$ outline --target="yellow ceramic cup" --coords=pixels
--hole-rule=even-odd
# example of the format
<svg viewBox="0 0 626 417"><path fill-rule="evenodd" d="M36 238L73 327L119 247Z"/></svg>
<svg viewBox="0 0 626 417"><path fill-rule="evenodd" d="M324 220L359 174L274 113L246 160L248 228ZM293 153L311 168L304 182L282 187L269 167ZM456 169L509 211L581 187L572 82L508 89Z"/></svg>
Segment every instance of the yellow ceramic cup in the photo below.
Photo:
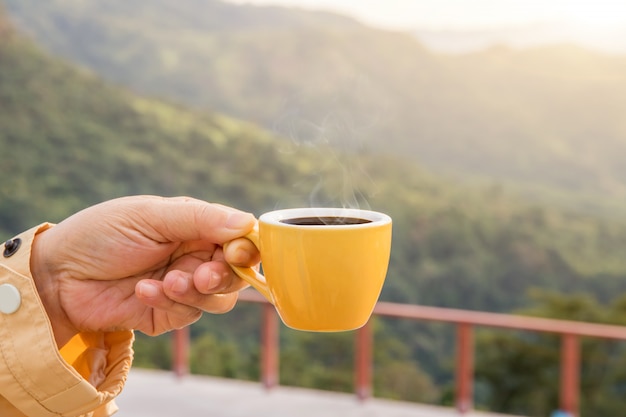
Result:
<svg viewBox="0 0 626 417"><path fill-rule="evenodd" d="M294 329L313 331L343 331L359 328L367 322L379 297L386 276L391 246L392 222L390 217L384 214L366 210L334 208L298 208L274 211L261 215L256 229L247 236L260 250L264 276L251 268L232 267L236 273L255 288L274 305L284 323Z"/></svg>

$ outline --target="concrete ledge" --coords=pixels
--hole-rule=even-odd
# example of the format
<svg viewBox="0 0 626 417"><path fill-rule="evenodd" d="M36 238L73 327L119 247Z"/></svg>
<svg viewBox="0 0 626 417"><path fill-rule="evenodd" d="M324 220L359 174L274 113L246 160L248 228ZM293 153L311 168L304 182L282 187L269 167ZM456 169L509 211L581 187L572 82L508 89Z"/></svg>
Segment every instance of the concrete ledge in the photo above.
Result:
<svg viewBox="0 0 626 417"><path fill-rule="evenodd" d="M120 410L116 417L210 417L309 417L330 416L353 417L458 417L459 413L449 408L380 399L371 399L361 404L353 394L339 393L290 387L278 387L270 391L265 390L260 383L194 375L178 379L170 372L149 370L133 368L124 391L117 400ZM464 415L470 417L503 417L502 415L475 412Z"/></svg>

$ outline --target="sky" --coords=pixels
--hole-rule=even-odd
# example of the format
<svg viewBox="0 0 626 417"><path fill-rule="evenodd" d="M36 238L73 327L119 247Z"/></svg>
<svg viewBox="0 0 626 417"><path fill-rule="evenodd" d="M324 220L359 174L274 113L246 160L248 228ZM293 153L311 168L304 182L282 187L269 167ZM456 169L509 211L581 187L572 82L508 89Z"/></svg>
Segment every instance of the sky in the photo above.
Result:
<svg viewBox="0 0 626 417"><path fill-rule="evenodd" d="M237 3L265 4L333 11L352 16L367 24L387 29L404 30L428 30L432 31L455 30L489 30L493 31L513 28L533 30L532 39L561 40L571 39L609 49L614 48L626 50L626 0L228 0ZM516 41L523 42L524 36L516 32Z"/></svg>
<svg viewBox="0 0 626 417"><path fill-rule="evenodd" d="M468 0L231 0L240 3L271 4L305 8L339 11L356 17L364 22L388 28L400 29L419 28L436 29L500 27L504 26L553 21L568 22L590 26L619 25L626 26L626 1L621 0Z"/></svg>

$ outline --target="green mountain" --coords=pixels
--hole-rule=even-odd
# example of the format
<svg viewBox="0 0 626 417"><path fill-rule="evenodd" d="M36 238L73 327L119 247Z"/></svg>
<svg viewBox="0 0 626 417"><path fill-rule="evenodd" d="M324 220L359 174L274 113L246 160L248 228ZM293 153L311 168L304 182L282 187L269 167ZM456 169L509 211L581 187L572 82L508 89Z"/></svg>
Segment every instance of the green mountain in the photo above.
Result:
<svg viewBox="0 0 626 417"><path fill-rule="evenodd" d="M409 161L366 151L341 153L334 146L275 136L255 126L219 114L192 110L136 95L102 81L99 77L47 55L3 24L5 35L0 38L0 172L6 180L0 183L0 230L9 235L44 220L56 221L89 204L121 195L144 193L167 195L187 194L240 207L258 214L271 208L301 205L345 205L367 207L388 212L395 219L393 259L383 299L499 311L525 305L525 290L535 286L567 291L588 291L606 298L626 288L625 227L624 223L556 210L548 207L530 207L510 197L498 187L465 188L427 174Z"/></svg>
<svg viewBox="0 0 626 417"><path fill-rule="evenodd" d="M621 213L626 192L626 168L622 162L626 151L626 120L621 116L626 105L626 57L602 55L571 46L562 46L518 51L500 48L463 56L447 56L427 51L409 34L376 30L337 15L280 8L230 4L215 0L132 2L117 0L83 2L78 0L5 0L15 21L48 49L96 71L108 79L144 93L173 99L202 108L214 109L262 125L284 136L331 144L342 149L363 148L400 155L427 168L454 175L457 180L472 178L515 184L528 196L544 199L556 192L569 207L596 208L615 202L614 212Z"/></svg>
<svg viewBox="0 0 626 417"><path fill-rule="evenodd" d="M310 189L302 196L298 187L292 187L292 181L306 182L309 175L323 172L324 166L312 166L303 152L290 151L290 146L255 126L214 113L196 112L135 95L124 89L109 85L93 74L70 66L41 52L37 47L16 33L2 20L3 35L0 39L0 120L1 172L8 180L0 184L0 231L17 232L38 219L58 220L78 209L106 198L137 193L156 193L165 195L190 194L209 200L219 200L248 210L270 208L277 204L300 204L309 197ZM283 193L284 187L290 187L290 194Z"/></svg>
<svg viewBox="0 0 626 417"><path fill-rule="evenodd" d="M143 193L170 195L185 194L240 207L258 214L275 207L316 204L357 205L387 212L394 218L394 237L389 275L381 298L385 300L505 312L532 304L528 291L536 287L566 293L583 293L598 300L598 305L624 305L608 303L626 291L626 226L623 222L523 203L507 195L500 186L467 188L428 174L404 159L361 149L357 152L341 152L331 144L275 135L257 126L213 112L194 110L144 97L108 83L92 73L47 55L11 27L0 11L0 177L0 235L5 237L45 220L56 221L89 204L121 195ZM376 395L408 400L445 402L453 337L439 327L381 319L376 322ZM258 312L254 306L239 305L233 312L222 316L208 316L192 327L193 343L191 353L193 371L231 377L258 378ZM319 335L282 329L281 383L328 389L351 390L353 333ZM138 334L136 359L139 366L169 366L168 338L148 340ZM501 358L503 350L486 366L479 364L484 379L489 383L493 369L515 369L516 359ZM582 317L565 302L558 317ZM618 378L605 385L619 393ZM604 358L620 356L613 348ZM592 318L606 322L605 313ZM609 404L599 395L598 403ZM508 374L525 378L517 372Z"/></svg>

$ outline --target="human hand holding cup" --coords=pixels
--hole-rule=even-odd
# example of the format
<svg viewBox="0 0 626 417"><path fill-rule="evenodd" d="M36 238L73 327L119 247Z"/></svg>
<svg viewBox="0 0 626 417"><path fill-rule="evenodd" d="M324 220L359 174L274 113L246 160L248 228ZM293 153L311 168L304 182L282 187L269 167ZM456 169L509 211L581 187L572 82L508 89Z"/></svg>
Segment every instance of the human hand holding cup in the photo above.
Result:
<svg viewBox="0 0 626 417"><path fill-rule="evenodd" d="M362 327L369 319L382 289L386 276L391 246L391 218L385 214L368 210L337 208L297 208L272 211L259 216L257 228L245 237L254 243L260 251L264 275L251 268L231 266L236 273L255 288L275 307L284 323L293 329L313 331L345 331Z"/></svg>

